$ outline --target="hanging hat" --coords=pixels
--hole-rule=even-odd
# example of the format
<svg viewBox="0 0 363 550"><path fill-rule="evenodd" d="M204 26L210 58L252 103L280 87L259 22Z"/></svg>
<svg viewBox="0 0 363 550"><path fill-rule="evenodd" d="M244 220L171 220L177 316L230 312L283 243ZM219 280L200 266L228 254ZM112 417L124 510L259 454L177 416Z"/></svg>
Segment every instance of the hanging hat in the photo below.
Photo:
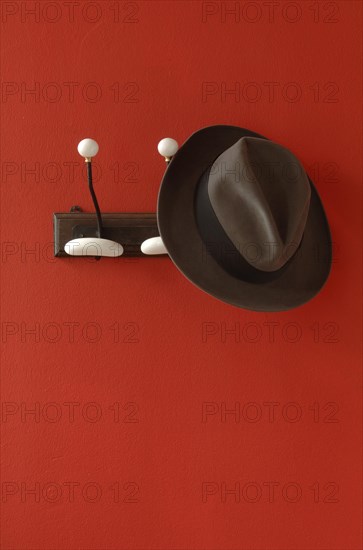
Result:
<svg viewBox="0 0 363 550"><path fill-rule="evenodd" d="M162 182L158 202L158 222L160 234L170 257L182 273L199 288L228 304L256 311L283 311L299 306L317 294L327 279L330 270L332 253L330 231L321 201L315 188L298 159L286 148L246 129L230 126L211 126L194 133L177 152L170 163Z"/></svg>

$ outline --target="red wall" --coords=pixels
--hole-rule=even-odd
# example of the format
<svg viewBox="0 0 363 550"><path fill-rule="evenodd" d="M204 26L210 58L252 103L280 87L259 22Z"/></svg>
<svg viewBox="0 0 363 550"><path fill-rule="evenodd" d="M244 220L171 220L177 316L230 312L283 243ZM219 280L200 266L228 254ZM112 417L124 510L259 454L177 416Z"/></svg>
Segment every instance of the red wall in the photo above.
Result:
<svg viewBox="0 0 363 550"><path fill-rule="evenodd" d="M2 2L3 49L2 196L3 343L2 398L3 402L2 549L72 550L76 549L139 550L320 550L360 550L360 350L360 251L361 57L360 39L362 4L354 1L330 2L105 1L58 2ZM167 258L91 261L52 258L52 213L79 204L87 211L92 208L76 143L87 135L99 141L97 192L103 211L154 211L164 165L155 148L161 137L172 136L181 143L198 128L218 123L245 126L288 146L303 162L321 194L331 226L336 251L332 273L322 292L307 305L286 313L255 313L227 306L192 287Z"/></svg>

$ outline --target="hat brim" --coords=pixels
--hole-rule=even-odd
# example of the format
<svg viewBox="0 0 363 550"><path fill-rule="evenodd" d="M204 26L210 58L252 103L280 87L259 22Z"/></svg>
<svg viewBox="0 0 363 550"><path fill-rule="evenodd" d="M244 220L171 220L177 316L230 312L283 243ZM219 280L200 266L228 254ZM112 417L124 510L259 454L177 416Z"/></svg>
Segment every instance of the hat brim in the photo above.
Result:
<svg viewBox="0 0 363 550"><path fill-rule="evenodd" d="M310 207L303 238L298 250L281 271L281 275L276 277L276 272L271 280L262 284L244 281L231 275L208 254L206 245L200 236L195 215L194 201L197 185L202 175L222 152L244 136L248 136L268 139L260 135L239 127L219 125L205 128L195 133L186 141L173 158L168 167L161 184L158 201L158 223L160 234L170 257L180 271L195 285L212 296L229 304L255 311L282 311L297 307L307 302L318 293L328 278L331 266L332 252L330 230L320 198L310 178L311 192Z"/></svg>

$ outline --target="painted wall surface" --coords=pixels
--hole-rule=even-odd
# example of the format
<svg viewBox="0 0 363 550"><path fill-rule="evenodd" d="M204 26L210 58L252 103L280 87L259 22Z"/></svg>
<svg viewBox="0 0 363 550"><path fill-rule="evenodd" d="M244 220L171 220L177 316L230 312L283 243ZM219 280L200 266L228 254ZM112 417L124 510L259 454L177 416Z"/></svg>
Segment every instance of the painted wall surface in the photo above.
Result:
<svg viewBox="0 0 363 550"><path fill-rule="evenodd" d="M2 32L2 305L2 550L21 550L157 550L360 550L360 470L361 429L360 320L361 59L362 2L351 1L242 2L207 1L69 1L1 2ZM100 141L95 184L103 211L154 211L164 163L155 150L158 140L169 135L182 143L195 129L214 124L230 124L248 127L289 147L302 161L321 194L332 229L335 256L331 275L322 292L308 304L291 312L263 314L230 307L208 296L189 283L167 258L95 261L52 258L52 214L78 204L90 212L91 208L82 161L75 150L79 139L90 136Z"/></svg>

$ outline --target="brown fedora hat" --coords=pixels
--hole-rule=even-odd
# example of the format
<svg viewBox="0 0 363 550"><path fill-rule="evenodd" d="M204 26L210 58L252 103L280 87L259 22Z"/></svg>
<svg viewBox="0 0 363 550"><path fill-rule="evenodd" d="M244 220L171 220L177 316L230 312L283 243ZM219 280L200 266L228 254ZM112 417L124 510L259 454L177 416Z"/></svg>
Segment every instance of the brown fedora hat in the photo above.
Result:
<svg viewBox="0 0 363 550"><path fill-rule="evenodd" d="M329 275L332 255L330 231L321 201L315 188L298 159L287 149L254 132L239 127L218 125L202 129L192 135L176 153L168 167L161 184L158 201L158 222L160 234L170 257L182 273L194 284L214 297L235 306L257 311L283 311L302 305L319 292Z"/></svg>

